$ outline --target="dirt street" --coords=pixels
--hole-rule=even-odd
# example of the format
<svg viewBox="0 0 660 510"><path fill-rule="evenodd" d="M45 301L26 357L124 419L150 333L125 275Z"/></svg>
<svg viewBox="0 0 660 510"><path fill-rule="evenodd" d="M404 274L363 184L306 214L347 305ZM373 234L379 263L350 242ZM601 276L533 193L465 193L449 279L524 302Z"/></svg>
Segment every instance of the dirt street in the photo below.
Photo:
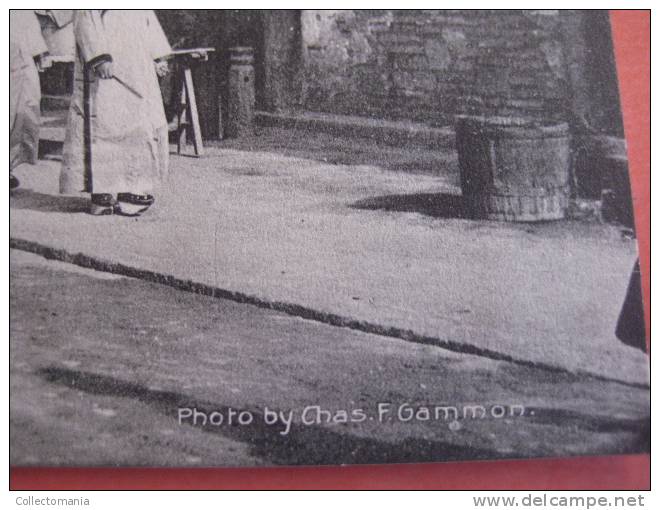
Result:
<svg viewBox="0 0 660 510"><path fill-rule="evenodd" d="M649 414L648 391L628 385L533 368L318 323L240 303L201 296L150 283L88 270L11 250L11 465L152 465L189 466L399 462L502 457L556 456L643 451L647 449ZM447 407L456 407L459 419L444 414ZM474 405L485 408L486 416L474 415ZM197 411L196 425L188 414Z"/></svg>

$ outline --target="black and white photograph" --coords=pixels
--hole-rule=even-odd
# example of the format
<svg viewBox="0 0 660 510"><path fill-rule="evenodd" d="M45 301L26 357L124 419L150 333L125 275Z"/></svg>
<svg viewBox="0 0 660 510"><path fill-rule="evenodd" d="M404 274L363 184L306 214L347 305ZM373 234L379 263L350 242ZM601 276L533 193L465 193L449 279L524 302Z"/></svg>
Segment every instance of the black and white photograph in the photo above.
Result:
<svg viewBox="0 0 660 510"><path fill-rule="evenodd" d="M24 10L10 10L9 333L10 465L17 467L234 467L411 463L650 453L650 382L639 253L610 15L607 10Z"/></svg>

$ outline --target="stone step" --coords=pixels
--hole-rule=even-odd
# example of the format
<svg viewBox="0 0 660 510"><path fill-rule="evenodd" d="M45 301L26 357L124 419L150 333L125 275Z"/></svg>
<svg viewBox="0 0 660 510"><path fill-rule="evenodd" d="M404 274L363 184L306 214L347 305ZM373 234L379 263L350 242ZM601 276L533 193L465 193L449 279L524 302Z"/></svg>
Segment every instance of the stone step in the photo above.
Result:
<svg viewBox="0 0 660 510"><path fill-rule="evenodd" d="M404 146L412 144L432 148L450 149L454 148L454 130L451 126L437 127L406 121L394 121L354 116L312 112L288 113L273 113L260 111L256 113L256 124L266 127L278 127L308 131L326 132L340 137L363 138L395 146Z"/></svg>

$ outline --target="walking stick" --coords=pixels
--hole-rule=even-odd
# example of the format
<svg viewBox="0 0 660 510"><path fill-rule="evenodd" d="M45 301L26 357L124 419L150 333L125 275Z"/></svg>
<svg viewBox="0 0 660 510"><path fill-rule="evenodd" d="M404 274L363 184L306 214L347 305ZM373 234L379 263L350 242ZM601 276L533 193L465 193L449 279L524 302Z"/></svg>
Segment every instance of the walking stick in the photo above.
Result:
<svg viewBox="0 0 660 510"><path fill-rule="evenodd" d="M94 80L94 69L85 63L84 68L83 91L83 117L84 121L83 126L84 165L84 191L93 193L92 148L92 107L91 86ZM117 76L113 76L113 78L140 99L144 98L135 89Z"/></svg>
<svg viewBox="0 0 660 510"><path fill-rule="evenodd" d="M92 153L92 128L91 123L92 111L91 84L93 76L93 68L85 63L84 68L83 91L83 118L84 122L83 127L84 164L84 191L93 193Z"/></svg>

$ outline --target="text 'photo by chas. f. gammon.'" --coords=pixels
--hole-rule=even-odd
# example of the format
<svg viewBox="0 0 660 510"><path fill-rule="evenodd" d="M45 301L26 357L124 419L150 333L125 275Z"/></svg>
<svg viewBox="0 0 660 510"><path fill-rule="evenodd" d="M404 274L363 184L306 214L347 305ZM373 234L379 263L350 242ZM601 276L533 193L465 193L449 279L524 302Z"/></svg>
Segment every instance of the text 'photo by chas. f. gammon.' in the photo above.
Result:
<svg viewBox="0 0 660 510"><path fill-rule="evenodd" d="M640 268L613 39L607 10L10 10L10 462L12 466L129 466L180 467L403 463L644 453L650 451L650 382Z"/></svg>

